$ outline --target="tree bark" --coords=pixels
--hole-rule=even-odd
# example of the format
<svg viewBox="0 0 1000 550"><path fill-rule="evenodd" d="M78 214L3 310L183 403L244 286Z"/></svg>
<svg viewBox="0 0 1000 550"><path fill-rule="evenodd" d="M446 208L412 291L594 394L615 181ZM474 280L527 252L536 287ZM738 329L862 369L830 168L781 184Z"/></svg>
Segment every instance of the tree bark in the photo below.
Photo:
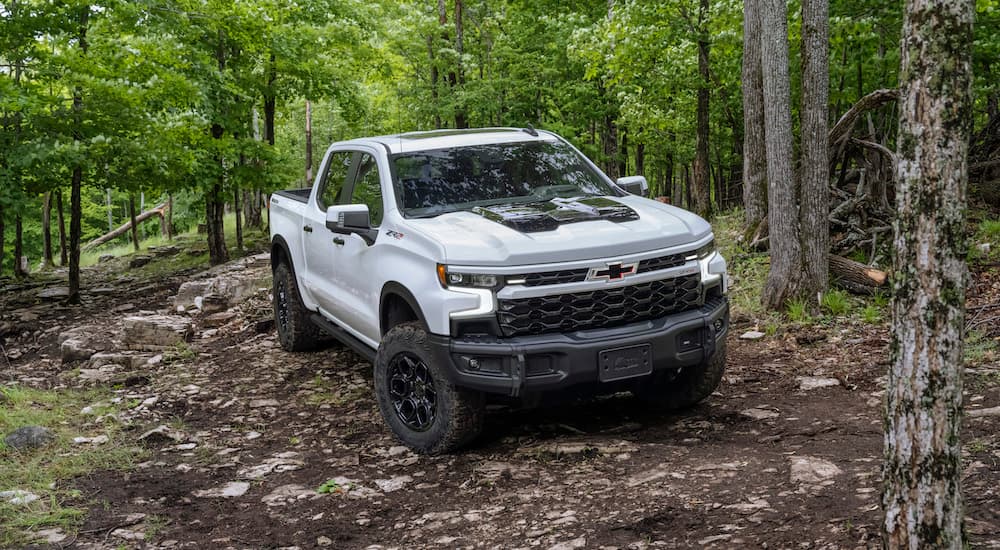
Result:
<svg viewBox="0 0 1000 550"><path fill-rule="evenodd" d="M234 199L233 208L235 215L235 226L237 245L238 250L242 251L244 249L243 234L243 226L241 217L240 200L240 190L238 185L234 191Z"/></svg>
<svg viewBox="0 0 1000 550"><path fill-rule="evenodd" d="M275 124L276 102L276 93L275 89L277 78L276 59L276 55L272 52L269 57L269 62L267 66L267 78L264 96L265 126L264 132L267 143L273 147L275 144Z"/></svg>
<svg viewBox="0 0 1000 550"><path fill-rule="evenodd" d="M173 230L174 230L172 222L173 206L173 199L172 194L168 194L167 207L166 224L167 234L168 240L173 240Z"/></svg>
<svg viewBox="0 0 1000 550"><path fill-rule="evenodd" d="M24 268L22 260L24 254L23 247L23 226L22 217L19 213L15 215L15 229L14 252L14 273L16 278L25 278L28 274Z"/></svg>
<svg viewBox="0 0 1000 550"><path fill-rule="evenodd" d="M800 237L802 253L802 268L806 275L807 288L803 290L803 296L818 306L821 295L827 291L829 284L828 270L825 264L830 248L829 227L829 189L828 128L829 62L828 0L802 0L802 39L801 48L802 70L802 102L800 111L801 171L800 204Z"/></svg>
<svg viewBox="0 0 1000 550"><path fill-rule="evenodd" d="M799 220L795 177L792 165L792 138L787 31L787 9L785 0L761 0L762 71L769 76L764 81L765 146L767 159L769 244L771 255L770 269L762 293L762 303L766 308L776 310L784 308L789 300L800 296L807 283L802 267L802 256L799 238Z"/></svg>
<svg viewBox="0 0 1000 550"><path fill-rule="evenodd" d="M312 167L313 159L312 126L312 115L311 102L306 99L305 106L305 181L307 187L312 185L313 175ZM237 204L239 202L237 196Z"/></svg>
<svg viewBox="0 0 1000 550"><path fill-rule="evenodd" d="M763 91L763 75L761 67L760 18L760 0L745 0L744 9L744 50L742 70L744 121L743 160L743 198L746 228L751 233L756 229L767 215L767 189Z"/></svg>
<svg viewBox="0 0 1000 550"><path fill-rule="evenodd" d="M131 238L133 245L135 251L139 251L140 248L138 235L136 214L135 197L133 193L130 192L128 202L131 234Z"/></svg>
<svg viewBox="0 0 1000 550"><path fill-rule="evenodd" d="M641 142L638 142L635 147L635 174L645 176L645 143Z"/></svg>
<svg viewBox="0 0 1000 550"><path fill-rule="evenodd" d="M51 229L51 192L47 192L43 194L42 216L43 258L43 269L51 268L54 264L53 259L52 236Z"/></svg>
<svg viewBox="0 0 1000 550"><path fill-rule="evenodd" d="M887 548L965 548L963 502L961 492L962 346L967 269L965 235L968 149L972 123L971 60L974 2L970 0L906 0L904 14L900 82L900 113L896 175L897 183L893 265L894 274L891 361L886 392L883 485L884 541Z"/></svg>
<svg viewBox="0 0 1000 550"><path fill-rule="evenodd" d="M709 52L710 44L708 40L707 25L706 21L709 5L708 0L700 0L698 28L699 32L698 49L699 80L697 96L696 152L693 167L693 211L699 215L706 218L711 215L710 171L709 160L709 84L710 80L709 67Z"/></svg>
<svg viewBox="0 0 1000 550"><path fill-rule="evenodd" d="M68 263L68 255L64 215L64 211L61 188L56 193L56 202L59 240L60 246L60 266L66 266Z"/></svg>
<svg viewBox="0 0 1000 550"><path fill-rule="evenodd" d="M828 263L828 270L830 277L837 284L854 293L868 295L872 294L886 283L888 276L886 272L872 268L864 264L833 254L827 255Z"/></svg>
<svg viewBox="0 0 1000 550"><path fill-rule="evenodd" d="M211 265L218 265L229 261L229 256L225 240L224 225L225 201L223 191L225 184L226 169L223 155L220 151L216 156L217 170L216 180L205 194L206 220L206 235ZM218 38L216 57L219 72L223 73L226 67L225 46L225 37L221 29ZM218 123L213 123L211 127L212 139L221 140L226 133L224 127ZM272 87L270 99L271 104L270 122L266 122L265 126L270 125L270 129L265 131L272 133L268 137L273 139L273 120L274 96ZM269 78L269 85L273 85L275 76L273 72ZM267 119L268 100L265 98L265 119ZM273 66L274 54L272 54L272 71L276 70Z"/></svg>
<svg viewBox="0 0 1000 550"><path fill-rule="evenodd" d="M464 45L464 31L463 26L464 22L463 5L463 0L455 0L455 7L454 11L456 39L455 40L455 46L457 54L455 73L456 78L452 81L453 95L458 94L460 86L464 86L465 79L463 63ZM455 121L455 127L461 129L468 128L467 114L463 97L458 97L456 102Z"/></svg>
<svg viewBox="0 0 1000 550"><path fill-rule="evenodd" d="M80 304L80 251L82 209L81 205L82 167L78 162L73 168L71 179L70 236L70 246L67 302L71 304ZM72 105L74 122L73 136L75 143L83 139L82 122L83 99L80 89L76 88L73 95ZM82 8L79 21L78 38L78 46L84 56L88 48L86 36L89 18L90 4L85 4Z"/></svg>
<svg viewBox="0 0 1000 550"><path fill-rule="evenodd" d="M0 277L4 276L3 275L3 263L5 248L5 229L4 212L4 208L2 203L0 203Z"/></svg>

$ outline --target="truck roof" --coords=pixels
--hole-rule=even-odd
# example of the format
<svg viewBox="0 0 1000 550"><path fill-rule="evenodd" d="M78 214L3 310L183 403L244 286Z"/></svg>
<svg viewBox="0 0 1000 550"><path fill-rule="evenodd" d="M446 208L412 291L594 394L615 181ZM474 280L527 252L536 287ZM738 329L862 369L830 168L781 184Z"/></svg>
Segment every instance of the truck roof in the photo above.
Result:
<svg viewBox="0 0 1000 550"><path fill-rule="evenodd" d="M519 142L544 141L554 141L559 140L555 135L545 131L537 131L531 128L478 128L474 129L452 129L412 132L355 139L337 144L375 144L385 148L392 154L439 149L461 146Z"/></svg>

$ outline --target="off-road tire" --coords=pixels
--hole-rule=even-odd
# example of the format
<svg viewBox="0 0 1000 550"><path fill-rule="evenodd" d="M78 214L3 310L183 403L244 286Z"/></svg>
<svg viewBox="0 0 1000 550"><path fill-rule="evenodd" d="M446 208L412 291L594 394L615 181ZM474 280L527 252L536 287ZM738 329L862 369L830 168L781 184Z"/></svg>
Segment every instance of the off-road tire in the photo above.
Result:
<svg viewBox="0 0 1000 550"><path fill-rule="evenodd" d="M314 349L329 337L322 330L309 319L310 313L302 303L293 272L286 262L282 262L273 270L273 308L275 325L281 347L285 350L291 352L306 351Z"/></svg>
<svg viewBox="0 0 1000 550"><path fill-rule="evenodd" d="M638 386L633 392L642 403L651 408L662 410L678 410L693 407L713 393L722 380L726 362L726 344L724 340L719 342L713 355L700 364L685 368L672 379L662 377Z"/></svg>
<svg viewBox="0 0 1000 550"><path fill-rule="evenodd" d="M449 382L442 365L437 362L427 341L427 333L420 322L408 322L397 325L389 330L383 338L377 352L374 367L375 393L383 419L398 440L417 453L432 455L452 452L461 448L472 441L481 433L485 416L485 398L482 393L456 387ZM432 382L431 387L435 395L433 419L422 431L408 426L394 404L399 402L394 396L390 385L394 375L398 378L399 364L409 358L409 365L417 363L424 365L426 374Z"/></svg>

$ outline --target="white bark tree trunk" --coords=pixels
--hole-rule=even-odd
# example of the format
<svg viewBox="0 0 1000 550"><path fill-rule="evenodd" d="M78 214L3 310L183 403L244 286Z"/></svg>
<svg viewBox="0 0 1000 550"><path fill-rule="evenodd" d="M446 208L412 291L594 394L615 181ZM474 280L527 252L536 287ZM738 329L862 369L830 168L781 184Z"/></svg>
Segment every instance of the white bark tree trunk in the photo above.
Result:
<svg viewBox="0 0 1000 550"><path fill-rule="evenodd" d="M760 0L745 0L744 4L742 84L744 117L743 168L743 194L747 232L752 235L767 215L767 196L763 90L763 77L761 67L761 47Z"/></svg>
<svg viewBox="0 0 1000 550"><path fill-rule="evenodd" d="M968 141L971 128L971 63L973 0L906 0L901 59L897 183L897 217L895 230L892 365L889 373L886 400L883 505L886 548L963 548L960 427L962 415L962 346L966 276L964 231L966 202Z"/></svg>

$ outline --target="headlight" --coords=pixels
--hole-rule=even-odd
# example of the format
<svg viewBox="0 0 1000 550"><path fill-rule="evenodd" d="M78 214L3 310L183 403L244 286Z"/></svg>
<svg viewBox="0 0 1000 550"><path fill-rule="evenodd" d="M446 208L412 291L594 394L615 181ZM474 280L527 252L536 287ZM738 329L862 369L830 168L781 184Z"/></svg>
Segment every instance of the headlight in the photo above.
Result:
<svg viewBox="0 0 1000 550"><path fill-rule="evenodd" d="M714 239L696 250L691 252L686 256L685 260L696 260L703 259L709 256L715 252L715 248Z"/></svg>
<svg viewBox="0 0 1000 550"><path fill-rule="evenodd" d="M447 266L438 263L437 272L440 284L445 288L452 287L480 288L493 289L498 288L502 281L502 277L490 274L473 274L450 271Z"/></svg>

